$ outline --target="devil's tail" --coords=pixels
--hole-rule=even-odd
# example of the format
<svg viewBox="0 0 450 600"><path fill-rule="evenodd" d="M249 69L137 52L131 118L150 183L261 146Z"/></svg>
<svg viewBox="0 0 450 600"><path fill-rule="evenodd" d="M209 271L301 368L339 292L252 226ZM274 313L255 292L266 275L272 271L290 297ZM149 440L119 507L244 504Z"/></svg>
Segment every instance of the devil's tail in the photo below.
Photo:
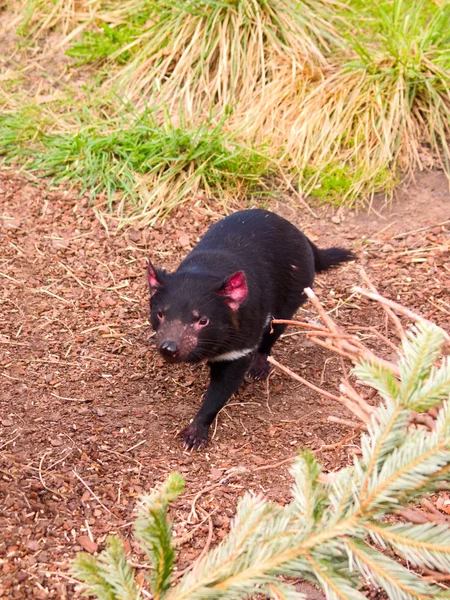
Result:
<svg viewBox="0 0 450 600"><path fill-rule="evenodd" d="M321 272L337 266L345 262L351 261L356 259L356 256L349 250L337 247L333 247L326 249L320 249L309 240L308 240L313 251L315 264L315 272Z"/></svg>

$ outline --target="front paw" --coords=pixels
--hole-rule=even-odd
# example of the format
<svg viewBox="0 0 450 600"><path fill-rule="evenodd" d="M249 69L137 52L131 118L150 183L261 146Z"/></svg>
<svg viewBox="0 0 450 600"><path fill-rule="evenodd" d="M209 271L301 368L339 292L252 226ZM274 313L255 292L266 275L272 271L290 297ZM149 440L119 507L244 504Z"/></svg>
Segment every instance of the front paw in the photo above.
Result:
<svg viewBox="0 0 450 600"><path fill-rule="evenodd" d="M208 442L208 427L200 425L197 423L193 422L180 433L180 437L186 450L193 450L202 449L206 447Z"/></svg>

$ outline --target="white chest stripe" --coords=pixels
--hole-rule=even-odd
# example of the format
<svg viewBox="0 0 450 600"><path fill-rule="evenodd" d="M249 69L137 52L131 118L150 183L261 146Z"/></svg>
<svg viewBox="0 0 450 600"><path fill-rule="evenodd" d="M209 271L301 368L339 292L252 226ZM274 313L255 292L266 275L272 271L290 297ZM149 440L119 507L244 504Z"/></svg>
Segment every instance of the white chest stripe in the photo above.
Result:
<svg viewBox="0 0 450 600"><path fill-rule="evenodd" d="M248 355L252 353L256 350L258 346L254 346L256 347L239 350L227 352L209 360L210 362L233 361ZM268 314L265 322L263 326L263 330L270 324L273 318L271 314Z"/></svg>
<svg viewBox="0 0 450 600"><path fill-rule="evenodd" d="M228 352L217 356L209 360L209 362L214 362L231 361L239 359L252 353L257 349L255 348L250 348L246 349L238 350Z"/></svg>

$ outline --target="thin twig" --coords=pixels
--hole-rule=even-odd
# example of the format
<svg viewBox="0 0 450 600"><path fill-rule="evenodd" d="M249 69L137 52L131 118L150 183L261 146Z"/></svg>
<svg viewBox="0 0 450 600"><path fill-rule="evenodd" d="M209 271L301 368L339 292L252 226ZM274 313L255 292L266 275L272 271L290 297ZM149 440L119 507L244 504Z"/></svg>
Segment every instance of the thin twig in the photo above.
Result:
<svg viewBox="0 0 450 600"><path fill-rule="evenodd" d="M15 441L21 435L21 431L19 431L13 438L7 441L0 446L0 450L1 450L7 446Z"/></svg>
<svg viewBox="0 0 450 600"><path fill-rule="evenodd" d="M361 430L365 426L361 424L362 425L357 425L356 429L351 432L340 441L332 444L325 444L316 449L311 451L313 454L317 454L331 450L341 447L346 443L359 435ZM260 466L252 469L253 472L266 470L271 469L275 469L293 461L300 456L298 454L285 458L278 462Z"/></svg>
<svg viewBox="0 0 450 600"><path fill-rule="evenodd" d="M315 294L311 288L308 287L304 289L304 293L308 296L309 299L316 309L325 325L326 325L331 332L336 333L338 332L338 328L331 317L327 313L317 298Z"/></svg>
<svg viewBox="0 0 450 600"><path fill-rule="evenodd" d="M380 332L374 327L370 327L366 329L370 331L377 337L393 350L394 352L398 353L399 349L395 344L384 335Z"/></svg>
<svg viewBox="0 0 450 600"><path fill-rule="evenodd" d="M107 508L89 486L75 470L76 469L71 469L74 474L79 480L86 488L105 511L112 515L114 518L118 519L118 518L111 510Z"/></svg>
<svg viewBox="0 0 450 600"><path fill-rule="evenodd" d="M334 401L341 402L341 398L322 389L315 385L311 383L280 363L273 358L274 357L268 356L268 362L269 362L294 379L325 397Z"/></svg>
<svg viewBox="0 0 450 600"><path fill-rule="evenodd" d="M192 528L187 534L180 538L175 538L174 543L175 547L179 547L184 544L190 541L195 533L218 509L218 506L211 511L211 513L207 514L205 518Z"/></svg>
<svg viewBox="0 0 450 600"><path fill-rule="evenodd" d="M5 278L11 281L16 284L21 285L23 285L23 282L20 281L2 272L0 272L0 276Z"/></svg>
<svg viewBox="0 0 450 600"><path fill-rule="evenodd" d="M391 239L400 239L407 236L408 235L421 232L435 227L442 226L448 224L450 224L450 220L446 220L439 223L426 226L416 229L400 233L401 234L397 234Z"/></svg>
<svg viewBox="0 0 450 600"><path fill-rule="evenodd" d="M296 196L300 202L310 213L315 219L316 219L320 218L318 216L313 210L310 205L306 202L302 196L294 187L287 177L282 168L280 168L280 172L286 184Z"/></svg>
<svg viewBox="0 0 450 600"><path fill-rule="evenodd" d="M94 400L88 399L79 399L68 397L66 397L60 396L52 392L50 392L50 396L51 395L58 399L63 400L75 402L80 403L92 402Z"/></svg>
<svg viewBox="0 0 450 600"><path fill-rule="evenodd" d="M432 570L428 568L424 567L422 567L423 572L427 574L428 576L422 578L423 580L428 581L450 581L450 574L447 573L447 574Z"/></svg>
<svg viewBox="0 0 450 600"><path fill-rule="evenodd" d="M55 294L44 288L39 288L35 290L31 290L31 293L42 293L47 294L52 297L59 300L64 303L69 304L73 304L71 301L67 300L56 294Z"/></svg>
<svg viewBox="0 0 450 600"><path fill-rule="evenodd" d="M434 419L433 419L431 415L423 414L412 411L410 417L409 422L412 423L421 425L427 428L431 431L434 431L436 427L436 423Z"/></svg>
<svg viewBox="0 0 450 600"><path fill-rule="evenodd" d="M331 444L322 445L321 447L317 449L312 451L313 454L317 454L328 451L337 449L342 447L343 445L359 436L361 432L361 428L365 425L360 425L351 432L341 440L338 442Z"/></svg>
<svg viewBox="0 0 450 600"><path fill-rule="evenodd" d="M208 517L208 537L206 543L199 556L197 559L199 561L205 556L208 551L212 541L213 533L213 525L212 520L210 514Z"/></svg>
<svg viewBox="0 0 450 600"><path fill-rule="evenodd" d="M191 510L187 520L188 523L192 523L192 518L196 520L199 519L195 509L196 502L197 502L201 495L227 483L229 479L242 472L248 471L246 468L240 467L232 467L225 473L223 478L219 481L204 488L200 490L196 493L191 505Z"/></svg>
<svg viewBox="0 0 450 600"><path fill-rule="evenodd" d="M272 319L272 324L279 324L294 325L294 326L308 329L318 331L324 331L324 327L322 326L295 320L276 319Z"/></svg>
<svg viewBox="0 0 450 600"><path fill-rule="evenodd" d="M393 512L408 521L417 524L422 524L432 522L447 522L448 524L448 520L442 515L438 516L430 513L425 513L422 511L410 508L405 509L394 510Z"/></svg>
<svg viewBox="0 0 450 600"><path fill-rule="evenodd" d="M259 471L278 468L278 467L293 461L294 460L299 456L297 453L296 455L288 457L279 461L275 463L272 463L268 465L265 465L252 469L253 472Z"/></svg>
<svg viewBox="0 0 450 600"><path fill-rule="evenodd" d="M342 338L340 347L331 344L326 341L324 341L313 334L308 336L310 340L323 347L329 350L337 353L353 361L358 359L362 359L373 362L379 365L389 369L398 377L400 373L398 366L391 362L382 359L365 347L355 338L350 341Z"/></svg>
<svg viewBox="0 0 450 600"><path fill-rule="evenodd" d="M60 261L59 262L58 264L62 266L67 272L83 289L87 289L89 287L81 281L69 267Z"/></svg>
<svg viewBox="0 0 450 600"><path fill-rule="evenodd" d="M38 473L40 482L44 489L63 498L65 497L59 492L47 486L43 478L42 470L42 466L46 456L47 456L48 452L44 452L44 453L41 458L39 464Z"/></svg>
<svg viewBox="0 0 450 600"><path fill-rule="evenodd" d="M356 427L360 429L362 429L364 426L353 421L346 419L344 419L331 415L327 417L328 421L336 423L342 425L354 428Z"/></svg>
<svg viewBox="0 0 450 600"><path fill-rule="evenodd" d="M333 320L327 313L314 293L310 288L305 288L304 291L318 312L326 326L330 332L326 341L320 340L320 336L312 332L307 334L310 340L353 361L358 358L372 361L393 371L395 375L399 376L399 369L395 364L380 358L363 345L355 336L350 336L340 330Z"/></svg>
<svg viewBox="0 0 450 600"><path fill-rule="evenodd" d="M359 407L363 411L365 418L361 419L365 422L369 420L372 413L374 412L375 408L368 404L364 398L347 382L347 383L342 382L340 385L340 390L342 394L343 394Z"/></svg>

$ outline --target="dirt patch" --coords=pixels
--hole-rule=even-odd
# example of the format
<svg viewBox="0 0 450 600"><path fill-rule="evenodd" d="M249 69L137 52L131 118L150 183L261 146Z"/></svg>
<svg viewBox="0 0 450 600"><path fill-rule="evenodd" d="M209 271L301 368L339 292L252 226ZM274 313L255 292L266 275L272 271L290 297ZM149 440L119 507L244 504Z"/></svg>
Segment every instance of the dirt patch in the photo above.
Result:
<svg viewBox="0 0 450 600"><path fill-rule="evenodd" d="M0 289L0 411L0 596L4 598L77 598L67 567L78 549L101 550L107 535L116 531L128 539L137 563L142 559L130 536L136 498L177 469L187 480L186 492L173 506L181 570L199 554L208 536L208 514L213 525L213 545L226 536L239 496L250 489L282 503L289 499L290 478L287 464L266 468L293 455L298 447L317 449L343 440L352 430L328 421L330 415L353 419L342 408L275 372L267 384L246 384L220 414L208 449L202 453L184 453L176 435L196 412L207 383L206 367L166 366L153 350L147 316L148 302L144 271L147 257L171 269L216 218L192 202L155 230L130 230L120 235L109 235L94 216L86 198L78 199L72 193L34 184L5 171L0 174L1 236ZM420 175L415 185L402 190L391 206L374 205L378 215L319 209L317 220L308 212L280 203L275 209L303 228L320 247L341 244L354 248L361 260L318 278L315 291L340 324L365 331L367 343L378 349L379 343L370 326L385 331L385 317L375 305L352 296L351 286L360 282L359 269L362 265L381 292L449 328L450 324L450 209L449 187L442 173ZM290 330L277 345L274 355L280 361L333 392L337 389L341 372L339 360L307 342L297 331ZM339 447L318 453L328 471L349 463L357 450L357 436ZM308 305L299 312L302 319L317 317Z"/></svg>

